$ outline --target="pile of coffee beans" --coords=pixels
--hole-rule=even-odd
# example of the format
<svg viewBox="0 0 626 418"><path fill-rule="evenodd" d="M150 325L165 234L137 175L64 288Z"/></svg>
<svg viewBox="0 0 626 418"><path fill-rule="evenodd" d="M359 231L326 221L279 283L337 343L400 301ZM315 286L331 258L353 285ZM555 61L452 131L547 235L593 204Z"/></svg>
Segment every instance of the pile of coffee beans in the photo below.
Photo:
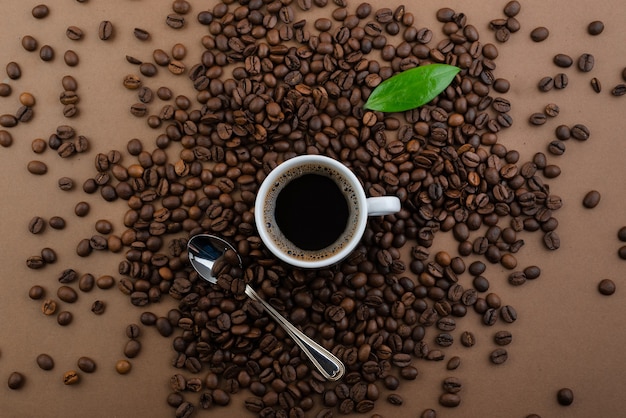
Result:
<svg viewBox="0 0 626 418"><path fill-rule="evenodd" d="M116 232L111 221L97 220L96 235L78 240L75 254L84 258L99 250L123 254L118 272L98 277L67 268L58 276L57 302L38 284L28 291L33 300L45 299L40 309L65 326L73 320L70 311L57 312L60 303L72 304L80 297L71 284L77 283L81 292L116 287L141 310L140 323L126 327L128 340L114 369L122 375L131 372L130 360L141 354L141 327L153 327L172 342L174 374L169 379L172 392L167 399L177 418L189 417L197 410L229 405L232 394L246 390L245 408L261 417L330 417L340 414L371 412L380 401L400 406L405 402L397 392L401 382L417 379L420 362L443 362L451 373L460 366L461 357L449 357L445 349L457 342L468 348L477 344L473 331L458 326L466 315L478 315L483 325L496 329L487 359L496 366L507 362L512 335L505 327L518 319L516 308L493 292L486 271L490 264L508 272L503 280L516 287L541 276L539 266L519 266L515 254L525 246L521 232L539 232L548 251L560 248L555 212L564 204L544 180L559 176L561 170L538 151L531 161L520 161L520 153L499 143L499 135L513 124L510 101L498 95L509 91L510 81L495 77L498 48L483 39L464 13L443 7L436 14L445 38L434 43L434 30L418 27L415 17L406 7L373 9L369 3L349 4L344 0L248 1L225 0L191 18L189 2L176 0L163 20L177 38L169 55L164 47L153 50L151 63L126 55L130 69L118 79L128 90L130 112L156 131L153 142L131 138L125 150L97 150L93 176L82 182L84 193L100 193L103 203L124 200L129 208L116 219L125 229ZM403 202L400 213L371 219L359 248L336 267L306 272L281 263L263 245L253 222L256 191L269 172L283 161L300 154L321 154L339 160L355 172L369 196L396 195ZM400 71L432 63L448 63L462 69L446 90L427 105L401 114L386 114L362 109L374 87ZM286 318L343 360L348 372L340 382L330 383L312 368L293 341L263 311L262 305L245 297L245 285L250 284ZM202 280L189 264L185 242L197 233L214 233L232 242L243 259L243 267L225 260L214 286ZM89 150L89 141L68 125L59 125L47 140L34 139L32 149L39 154L50 147L64 159ZM493 20L490 26L500 44L520 29L518 1L511 1L504 7L505 18ZM174 96L170 88L150 84L161 67L174 76L186 76L196 96ZM78 116L77 81L70 75L63 77L60 98L65 118ZM584 141L590 136L586 125L562 126L547 151L561 156L567 137ZM441 408L460 406L462 382L452 375L442 382ZM208 33L200 39L204 49L200 57L187 57L185 26L206 25ZM33 95L20 97L24 110L0 117L0 125L9 128L32 117ZM38 235L45 227L64 228L65 219L33 217L27 231ZM450 233L458 243L455 250L431 252L436 234ZM538 126L559 114L559 107L552 102L528 119ZM26 260L30 268L40 268L57 261L52 248ZM148 308L166 297L175 299L179 306L160 317ZM540 91L568 86L566 73L540 80ZM97 32L101 41L115 42L114 24L102 19ZM89 374L97 369L92 358L80 357L77 369ZM592 71L594 58L586 53L576 62L580 71ZM27 164L31 174L45 175L48 166L36 159ZM308 21L307 12L315 7L328 9L327 17ZM42 353L36 361L44 371L55 367L52 358ZM62 377L66 385L80 382L79 372L70 369ZM25 377L16 372L9 377L9 388L20 389ZM142 42L152 38L148 29L135 28L132 35ZM563 69L573 64L572 58L560 53L554 63ZM86 201L75 205L75 216L84 217L91 209ZM83 29L72 26L66 32L68 39L80 41ZM548 38L547 27L531 31L534 42ZM44 18L50 10L42 4L32 9L35 18ZM22 39L26 51L37 50L37 41L29 36ZM68 50L63 57L68 66L78 65L78 56ZM7 76L19 79L19 64L7 64ZM106 303L96 299L91 309L94 314L104 314ZM11 146L10 132L0 131L0 145ZM585 207L597 206L600 194L585 197ZM54 59L53 49L41 47L41 59ZM62 190L73 188L72 178L58 179ZM588 33L598 36L604 25L595 21ZM609 281L599 284L601 294L613 293ZM425 409L422 417L435 417L434 409ZM10 95L8 83L0 91Z"/></svg>

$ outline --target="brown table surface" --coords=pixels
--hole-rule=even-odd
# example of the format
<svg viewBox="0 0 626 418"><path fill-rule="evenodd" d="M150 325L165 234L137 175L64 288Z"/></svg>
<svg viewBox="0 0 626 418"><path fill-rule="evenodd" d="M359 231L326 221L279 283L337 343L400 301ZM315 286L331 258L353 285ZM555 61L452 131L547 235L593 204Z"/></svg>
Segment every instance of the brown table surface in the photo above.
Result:
<svg viewBox="0 0 626 418"><path fill-rule="evenodd" d="M0 113L15 113L20 92L30 91L37 99L33 121L9 129L15 141L10 148L0 148L0 230L1 234L0 269L0 408L3 417L150 417L173 416L173 411L165 402L173 369L171 341L158 335L154 328L143 328L143 349L129 375L119 376L113 366L123 355L125 325L139 321L140 310L116 289L79 293L78 303L60 307L74 312L74 323L61 328L52 317L42 315L39 302L29 300L28 289L39 283L55 298L57 273L66 268L119 278L117 267L122 255L100 252L84 259L74 255L77 242L94 234L94 221L108 218L120 233L126 202L104 203L98 194L88 196L80 189L83 181L94 174L95 153L124 148L129 139L138 138L151 145L157 133L127 111L136 97L122 86L122 77L137 70L123 58L128 54L149 62L155 47L169 51L177 41L189 46L188 64L196 61L201 47L199 39L207 31L194 20L197 13L216 3L193 1L188 26L177 32L165 26L164 17L171 12L171 1L124 1L50 2L51 15L39 21L30 14L35 2L4 1L0 15L0 63L19 62L24 75L16 81L0 76L14 88L11 97L0 99ZM547 153L549 162L560 165L563 174L547 181L553 194L563 197L564 205L557 215L562 246L552 253L541 244L541 234L525 234L526 245L517 255L520 267L535 264L543 269L540 279L515 288L506 283L507 271L489 264L487 274L493 290L520 315L515 324L495 326L513 332L508 361L499 367L489 363L494 328L485 327L472 311L459 322L455 335L466 329L475 333L478 343L471 349L456 343L445 351L447 356L460 355L463 364L456 372L445 371L445 362L414 362L421 374L414 382L404 382L399 391L406 401L402 407L391 406L382 398L373 411L387 417L417 417L425 408L436 408L440 417L524 417L533 412L545 417L616 417L624 415L626 382L623 279L626 262L618 258L617 230L626 223L625 163L626 99L610 95L611 88L621 82L621 71L626 65L626 7L621 1L522 1L521 28L506 44L497 44L487 22L503 16L504 1L422 0L405 4L416 17L415 26L433 28L436 40L442 37L441 26L435 19L435 10L446 5L466 14L468 21L479 29L482 43L495 42L500 49L495 76L511 80L511 90L503 96L512 102L513 126L499 134L499 142L520 152L523 162L539 151L545 152L557 125L587 124L592 134L588 142L568 141L566 154L558 158ZM34 138L47 139L60 124L69 124L92 141L89 152L62 161L51 149L36 157L29 146ZM62 76L71 74L79 81L80 116L72 120L63 118L58 100ZM462 405L450 410L438 405L441 379L452 374L463 380ZM551 62L554 54L565 53L576 59L585 52L595 55L595 68L590 73L558 68ZM73 387L62 384L63 372L76 368L76 358L90 355L98 364L98 370ZM178 94L194 95L187 79L162 70L148 83L152 88L168 85ZM41 235L28 234L27 223L34 216L64 216L68 226L60 232L49 228ZM43 62L36 52L30 53L21 48L20 39L28 33L57 52L53 62ZM565 90L540 93L536 88L539 78L563 71L570 77ZM58 253L58 262L36 271L27 268L24 261L47 246ZM242 406L243 390L228 407L197 412L197 416L249 416ZM540 127L529 126L528 117L552 102L560 106L561 114ZM115 37L107 43L97 38L98 23L108 19L115 25ZM25 164L34 158L47 162L50 171L44 176L29 175ZM600 190L603 199L594 210L584 209L581 202L587 190ZM12 371L21 371L28 381L20 391L8 390L6 380ZM555 394L561 387L570 387L576 396L573 406L558 406ZM432 252L445 249L455 255L456 246L449 234L438 234ZM39 353L49 353L56 361L54 370L47 372L37 368L34 360ZM618 292L609 297L600 295L595 287L604 278L615 280ZM530 41L529 32L537 26L548 26L551 36L541 44ZM65 37L65 29L72 24L85 30L85 39L75 42ZM586 34L587 23L601 19L607 28L597 37ZM60 191L56 183L61 176L73 177L78 186L70 192ZM81 62L73 69L63 63L63 52L74 48ZM72 213L76 203L84 200L91 204L91 212L82 219ZM163 316L175 304L167 298L148 309ZM98 317L90 312L91 303L98 298L107 303L106 313ZM149 29L152 39L142 42L132 36L134 26ZM326 8L300 15L310 21L333 10L332 2ZM603 83L603 91L596 95L589 85L593 76ZM401 2L372 0L374 7L396 7ZM359 3L350 0L351 11Z"/></svg>

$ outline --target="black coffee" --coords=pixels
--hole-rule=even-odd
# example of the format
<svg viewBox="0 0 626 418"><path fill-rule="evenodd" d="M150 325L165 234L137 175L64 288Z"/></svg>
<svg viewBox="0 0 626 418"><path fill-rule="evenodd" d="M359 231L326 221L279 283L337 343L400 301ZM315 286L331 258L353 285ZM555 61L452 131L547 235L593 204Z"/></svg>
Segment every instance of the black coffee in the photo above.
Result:
<svg viewBox="0 0 626 418"><path fill-rule="evenodd" d="M295 179L285 186L278 195L275 210L275 218L279 227L287 239L301 249L314 251L323 249L335 242L345 230L349 215L348 203L345 196L334 181L328 177L317 174L305 174Z"/></svg>

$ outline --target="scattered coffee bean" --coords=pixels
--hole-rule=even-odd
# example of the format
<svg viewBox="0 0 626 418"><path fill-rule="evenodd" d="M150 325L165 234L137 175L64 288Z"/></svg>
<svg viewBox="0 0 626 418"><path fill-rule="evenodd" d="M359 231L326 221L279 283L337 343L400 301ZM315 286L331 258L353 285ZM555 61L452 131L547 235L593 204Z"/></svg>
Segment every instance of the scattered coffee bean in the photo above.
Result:
<svg viewBox="0 0 626 418"><path fill-rule="evenodd" d="M626 94L626 84L621 83L621 84L616 85L611 91L611 94L616 97L622 96Z"/></svg>
<svg viewBox="0 0 626 418"><path fill-rule="evenodd" d="M49 45L44 45L40 48L39 53L40 57L43 61L48 62L53 60L55 56L55 53L53 48Z"/></svg>
<svg viewBox="0 0 626 418"><path fill-rule="evenodd" d="M53 359L50 355L43 353L39 355L38 355L36 359L36 362L39 367L43 370L44 370L48 371L53 369L55 364Z"/></svg>
<svg viewBox="0 0 626 418"><path fill-rule="evenodd" d="M70 303L74 303L78 299L78 295L74 289L68 286L64 285L65 286L60 286L57 290L57 295L59 299L65 302Z"/></svg>
<svg viewBox="0 0 626 418"><path fill-rule="evenodd" d="M71 50L67 50L64 54L64 60L65 64L71 67L77 66L79 62L79 58L78 55L75 51Z"/></svg>
<svg viewBox="0 0 626 418"><path fill-rule="evenodd" d="M20 66L17 62L13 61L12 61L7 64L6 68L7 76L12 80L16 80L22 77L22 70Z"/></svg>
<svg viewBox="0 0 626 418"><path fill-rule="evenodd" d="M150 37L150 33L144 29L140 28L135 28L133 31L134 36L138 39L142 41L147 41Z"/></svg>
<svg viewBox="0 0 626 418"><path fill-rule="evenodd" d="M457 394L447 393L443 393L439 398L439 404L442 406L450 408L458 407L461 403L461 399L459 395Z"/></svg>
<svg viewBox="0 0 626 418"><path fill-rule="evenodd" d="M558 105L553 103L549 103L545 108L544 111L545 115L551 117L555 117L559 115L560 111L560 109Z"/></svg>
<svg viewBox="0 0 626 418"><path fill-rule="evenodd" d="M73 319L73 315L71 312L67 311L62 311L58 313L57 318L57 323L62 326L66 326L70 324L71 323Z"/></svg>
<svg viewBox="0 0 626 418"><path fill-rule="evenodd" d="M6 97L10 96L12 92L12 88L9 84L5 83L0 83L0 97Z"/></svg>
<svg viewBox="0 0 626 418"><path fill-rule="evenodd" d="M615 284L612 280L608 279L602 279L598 284L598 291L603 295L611 295L615 292L616 288Z"/></svg>
<svg viewBox="0 0 626 418"><path fill-rule="evenodd" d="M74 211L75 215L79 217L83 217L87 216L90 210L90 204L84 201L81 201L75 205Z"/></svg>
<svg viewBox="0 0 626 418"><path fill-rule="evenodd" d="M498 349L493 350L490 355L490 359L493 364L499 365L504 363L508 358L508 354L506 349L502 348L498 348Z"/></svg>
<svg viewBox="0 0 626 418"><path fill-rule="evenodd" d="M77 361L77 367L82 371L86 373L92 373L96 370L97 366L94 360L89 357L81 356Z"/></svg>
<svg viewBox="0 0 626 418"><path fill-rule="evenodd" d="M19 99L20 102L23 106L32 107L35 105L35 98L31 93L25 92L20 94Z"/></svg>
<svg viewBox="0 0 626 418"><path fill-rule="evenodd" d="M577 62L578 68L580 71L587 72L591 71L593 69L595 61L593 54L583 53L579 58Z"/></svg>
<svg viewBox="0 0 626 418"><path fill-rule="evenodd" d="M553 59L554 64L560 67L565 68L571 67L573 63L573 59L568 55L564 54L556 54Z"/></svg>
<svg viewBox="0 0 626 418"><path fill-rule="evenodd" d="M569 388L562 388L557 391L557 401L560 405L564 406L568 406L572 404L574 400L574 395L573 391Z"/></svg>
<svg viewBox="0 0 626 418"><path fill-rule="evenodd" d="M59 230L64 229L66 224L65 221L62 217L58 216L53 216L49 219L48 224L54 229L55 229Z"/></svg>
<svg viewBox="0 0 626 418"><path fill-rule="evenodd" d="M112 276L108 275L102 275L96 279L96 286L99 288L104 290L112 288L115 284L115 280Z"/></svg>
<svg viewBox="0 0 626 418"><path fill-rule="evenodd" d="M70 370L70 371L65 372L63 376L63 383L66 385L73 385L79 383L80 378L78 373L74 370Z"/></svg>
<svg viewBox="0 0 626 418"><path fill-rule="evenodd" d="M98 30L98 35L100 39L104 41L108 40L112 38L114 29L112 23L109 21L105 20L100 22Z"/></svg>
<svg viewBox="0 0 626 418"><path fill-rule="evenodd" d="M42 161L36 160L31 160L27 165L27 169L31 174L40 175L46 174L48 169L46 164Z"/></svg>
<svg viewBox="0 0 626 418"><path fill-rule="evenodd" d="M599 93L602 91L601 82L595 77L593 77L590 81L591 86L594 91L594 92ZM625 85L625 89L626 91L626 87Z"/></svg>
<svg viewBox="0 0 626 418"><path fill-rule="evenodd" d="M42 313L47 316L52 315L56 312L57 306L56 302L51 299L47 299L43 302L42 307Z"/></svg>
<svg viewBox="0 0 626 418"><path fill-rule="evenodd" d="M66 36L71 40L77 41L82 39L84 35L83 30L76 26L69 26L66 30Z"/></svg>
<svg viewBox="0 0 626 418"><path fill-rule="evenodd" d="M128 374L131 370L132 366L130 362L127 360L122 359L117 362L115 366L116 371L120 374Z"/></svg>
<svg viewBox="0 0 626 418"><path fill-rule="evenodd" d="M9 389L16 390L22 388L26 381L25 377L22 373L18 372L13 372L9 375L8 380L8 385Z"/></svg>
<svg viewBox="0 0 626 418"><path fill-rule="evenodd" d="M102 315L106 309L106 305L103 301L97 300L92 303L91 310L95 315Z"/></svg>
<svg viewBox="0 0 626 418"><path fill-rule="evenodd" d="M604 29L604 23L601 21L596 20L589 23L587 27L587 31L590 35L594 36L598 35L602 33Z"/></svg>
<svg viewBox="0 0 626 418"><path fill-rule="evenodd" d="M592 190L588 192L587 192L584 197L582 202L584 207L587 208L591 209L596 207L599 203L601 198L601 194L596 190Z"/></svg>
<svg viewBox="0 0 626 418"><path fill-rule="evenodd" d="M45 295L45 289L41 286L39 285L35 285L30 288L29 293L29 297L34 300L38 300L44 297Z"/></svg>
<svg viewBox="0 0 626 418"><path fill-rule="evenodd" d="M36 51L38 48L38 42L33 36L29 35L25 35L22 39L21 42L22 46L26 51L31 52Z"/></svg>
<svg viewBox="0 0 626 418"><path fill-rule="evenodd" d="M531 39L535 42L541 42L547 39L549 35L549 30L545 27L538 27L534 29L533 29L530 34Z"/></svg>
<svg viewBox="0 0 626 418"><path fill-rule="evenodd" d="M37 19L42 19L48 16L50 11L47 5L43 4L39 4L39 5L34 6L32 10L32 16L36 18Z"/></svg>

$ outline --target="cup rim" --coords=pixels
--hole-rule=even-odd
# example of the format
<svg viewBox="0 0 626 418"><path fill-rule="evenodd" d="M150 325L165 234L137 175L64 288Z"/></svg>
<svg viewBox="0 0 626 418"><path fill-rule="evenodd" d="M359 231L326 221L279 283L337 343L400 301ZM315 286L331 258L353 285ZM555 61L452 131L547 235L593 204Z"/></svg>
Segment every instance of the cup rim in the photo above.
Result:
<svg viewBox="0 0 626 418"><path fill-rule="evenodd" d="M312 269L327 267L333 265L346 258L356 247L360 241L365 230L367 222L367 207L365 191L355 174L344 164L330 157L319 155L301 155L286 160L273 169L266 177L259 187L255 201L255 208L254 213L257 230L265 246L277 257L288 264L301 268ZM351 239L341 250L329 257L318 260L303 260L293 257L281 251L275 246L266 230L263 219L263 211L257 209L261 207L261 200L268 192L275 179L287 170L299 165L307 163L320 163L331 167L342 173L352 184L358 199L358 203L362 209L359 212L356 229Z"/></svg>

